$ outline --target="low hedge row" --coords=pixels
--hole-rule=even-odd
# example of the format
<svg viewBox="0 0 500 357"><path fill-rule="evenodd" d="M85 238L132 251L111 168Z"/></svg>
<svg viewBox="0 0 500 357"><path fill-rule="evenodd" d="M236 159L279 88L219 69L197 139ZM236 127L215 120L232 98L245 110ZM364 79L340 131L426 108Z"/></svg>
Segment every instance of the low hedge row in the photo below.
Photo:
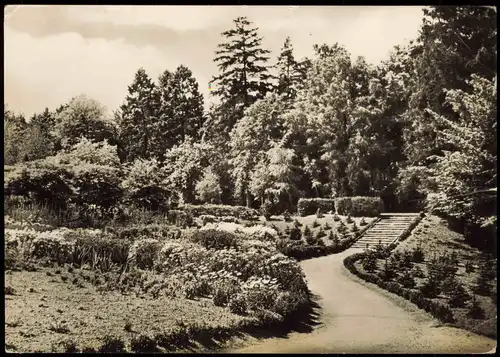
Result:
<svg viewBox="0 0 500 357"><path fill-rule="evenodd" d="M220 217L226 216L230 216L238 218L244 220L254 220L258 219L259 215L258 211L254 209L242 206L219 205L211 204L198 205L184 204L186 205L179 206L179 210L189 213L194 217L198 217L202 215L208 215Z"/></svg>
<svg viewBox="0 0 500 357"><path fill-rule="evenodd" d="M379 197L366 197L359 196L355 197L344 197L336 198L335 201L336 212L341 215L350 215L354 217L375 217L384 212L384 205L382 199Z"/></svg>
<svg viewBox="0 0 500 357"><path fill-rule="evenodd" d="M298 200L297 207L298 214L301 216L316 214L319 208L321 213L326 213L330 211L335 211L335 203L334 199L320 198L302 198Z"/></svg>
<svg viewBox="0 0 500 357"><path fill-rule="evenodd" d="M373 274L369 274L359 271L355 266L355 262L362 259L366 256L366 253L356 253L344 259L344 266L353 274L366 281L377 285L383 289L402 297L410 301L433 316L437 318L442 322L449 323L454 321L453 313L449 307L441 303L426 298L421 292L405 288L399 284L394 282L388 282L381 279L377 276Z"/></svg>
<svg viewBox="0 0 500 357"><path fill-rule="evenodd" d="M318 245L305 245L293 244L293 240L290 245L285 245L279 248L280 252L286 256L294 258L299 261L333 254L339 253L350 247L356 239L350 238L349 239L341 240L339 244L337 245L322 246Z"/></svg>
<svg viewBox="0 0 500 357"><path fill-rule="evenodd" d="M413 230L425 216L425 214L421 213L420 215L416 217L414 221L402 232L398 240L399 241L403 241L407 239L410 235Z"/></svg>
<svg viewBox="0 0 500 357"><path fill-rule="evenodd" d="M189 211L177 210L169 210L167 214L167 216L168 222L178 227L184 227L182 228L190 227L194 225L193 215Z"/></svg>

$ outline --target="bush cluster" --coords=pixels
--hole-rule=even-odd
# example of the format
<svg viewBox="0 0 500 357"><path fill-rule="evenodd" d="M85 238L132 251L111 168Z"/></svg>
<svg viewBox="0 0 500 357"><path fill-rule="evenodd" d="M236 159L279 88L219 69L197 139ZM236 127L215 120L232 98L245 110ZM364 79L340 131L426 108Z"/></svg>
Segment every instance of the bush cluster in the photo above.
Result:
<svg viewBox="0 0 500 357"><path fill-rule="evenodd" d="M169 223L176 225L178 227L182 227L184 228L193 226L194 222L192 214L188 211L182 210L169 210L167 216L167 220L168 218Z"/></svg>
<svg viewBox="0 0 500 357"><path fill-rule="evenodd" d="M317 214L319 209L319 213L326 213L330 211L335 211L335 203L334 199L320 198L302 198L298 200L297 207L298 213L300 216L304 216L308 215Z"/></svg>
<svg viewBox="0 0 500 357"><path fill-rule="evenodd" d="M356 217L375 217L384 212L384 205L382 200L378 197L366 197L359 196L355 197L344 197L336 198L335 201L336 212L341 215L350 215Z"/></svg>
<svg viewBox="0 0 500 357"><path fill-rule="evenodd" d="M259 215L258 211L254 209L242 206L218 205L211 204L197 205L186 204L179 207L179 209L185 212L189 212L192 216L197 217L204 215L210 215L220 217L226 216L230 216L238 218L244 220L254 220L258 219Z"/></svg>

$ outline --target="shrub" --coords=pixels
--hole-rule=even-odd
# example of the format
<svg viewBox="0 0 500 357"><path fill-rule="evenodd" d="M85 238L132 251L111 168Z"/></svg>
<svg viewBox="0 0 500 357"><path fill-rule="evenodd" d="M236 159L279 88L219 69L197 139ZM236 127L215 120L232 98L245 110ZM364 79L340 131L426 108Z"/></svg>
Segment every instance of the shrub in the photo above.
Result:
<svg viewBox="0 0 500 357"><path fill-rule="evenodd" d="M479 274L475 282L474 292L479 295L483 295L486 296L491 294L493 288L492 284L496 276L496 265L494 260L487 258L480 264L479 270Z"/></svg>
<svg viewBox="0 0 500 357"><path fill-rule="evenodd" d="M377 260L375 255L373 254L368 254L363 258L362 263L363 269L368 272L373 273L377 268Z"/></svg>
<svg viewBox="0 0 500 357"><path fill-rule="evenodd" d="M291 240L295 240L297 241L301 240L302 236L302 232L301 232L300 228L296 227L292 227L294 228L291 228L289 233L289 237Z"/></svg>
<svg viewBox="0 0 500 357"><path fill-rule="evenodd" d="M348 216L347 214L346 222L347 224L351 224L354 223L354 222L350 214Z"/></svg>
<svg viewBox="0 0 500 357"><path fill-rule="evenodd" d="M467 261L465 264L465 269L466 273L471 273L475 271L475 268L472 262L473 261Z"/></svg>
<svg viewBox="0 0 500 357"><path fill-rule="evenodd" d="M79 350L75 341L71 340L67 341L63 341L62 344L62 348L65 353L75 353L79 352Z"/></svg>
<svg viewBox="0 0 500 357"><path fill-rule="evenodd" d="M41 162L37 165L26 165L20 166L10 174L5 176L4 183L4 195L9 196L22 196L27 198L32 203L50 207L56 209L65 209L73 196L73 193L70 182L72 177L70 172L64 168L45 164Z"/></svg>
<svg viewBox="0 0 500 357"><path fill-rule="evenodd" d="M264 216L266 220L268 220L270 219L272 215L271 210L272 212L272 203L268 201L266 201L261 205L260 209L260 213Z"/></svg>
<svg viewBox="0 0 500 357"><path fill-rule="evenodd" d="M339 234L343 234L347 233L347 227L341 220L340 223L337 229L337 231Z"/></svg>
<svg viewBox="0 0 500 357"><path fill-rule="evenodd" d="M416 286L416 283L414 278L409 270L405 270L398 278L397 280L403 287L412 289L413 288Z"/></svg>
<svg viewBox="0 0 500 357"><path fill-rule="evenodd" d="M412 266L412 261L413 255L411 251L409 251L405 250L402 255L400 262L400 267L405 268L411 268Z"/></svg>
<svg viewBox="0 0 500 357"><path fill-rule="evenodd" d="M382 241L380 239L379 242L375 245L375 249L374 250L378 258L383 259L387 258L390 254L390 250L380 242Z"/></svg>
<svg viewBox="0 0 500 357"><path fill-rule="evenodd" d="M233 283L229 282L224 282L215 287L213 298L214 305L219 306L226 306L229 302L232 297L238 294L239 290L237 286Z"/></svg>
<svg viewBox="0 0 500 357"><path fill-rule="evenodd" d="M485 315L484 309L481 307L477 299L473 296L471 305L470 306L467 315L472 318L477 319L484 319Z"/></svg>
<svg viewBox="0 0 500 357"><path fill-rule="evenodd" d="M330 230L333 228L327 223L329 222L325 222L324 226L323 227L323 228L325 231Z"/></svg>
<svg viewBox="0 0 500 357"><path fill-rule="evenodd" d="M486 296L490 295L491 291L492 291L492 285L490 280L488 276L484 272L484 270L481 270L475 282L475 285L473 289L476 294Z"/></svg>
<svg viewBox="0 0 500 357"><path fill-rule="evenodd" d="M254 209L242 206L216 205L210 204L198 205L194 205L186 204L178 208L185 212L189 212L194 217L198 217L202 215L211 215L219 217L226 216L232 216L244 220L255 220L259 218L259 213Z"/></svg>
<svg viewBox="0 0 500 357"><path fill-rule="evenodd" d="M471 299L470 295L467 292L462 284L458 283L449 291L449 305L454 308L460 307L464 307L465 306L467 301Z"/></svg>
<svg viewBox="0 0 500 357"><path fill-rule="evenodd" d="M166 176L164 170L160 167L160 163L154 159L149 160L137 159L127 167L127 174L121 185L125 192L125 202L133 206L150 210L157 210L165 212L169 209L169 204L170 194L163 182Z"/></svg>
<svg viewBox="0 0 500 357"><path fill-rule="evenodd" d="M193 225L193 221L194 222L192 214L188 211L176 210L170 210L167 214L167 218L169 222L170 223L175 225L178 227L184 227L182 228L194 226Z"/></svg>
<svg viewBox="0 0 500 357"><path fill-rule="evenodd" d="M416 262L414 263L419 263L424 261L424 253L422 248L420 244L417 247L412 250L411 254L411 261Z"/></svg>
<svg viewBox="0 0 500 357"><path fill-rule="evenodd" d="M321 226L317 232L316 237L317 238L319 239L326 236L326 234Z"/></svg>
<svg viewBox="0 0 500 357"><path fill-rule="evenodd" d="M338 234L332 233L334 232L330 230L328 234L328 238L333 244L338 245L339 243L339 239L337 235Z"/></svg>
<svg viewBox="0 0 500 357"><path fill-rule="evenodd" d="M366 226L368 224L363 216L360 221L360 226Z"/></svg>
<svg viewBox="0 0 500 357"><path fill-rule="evenodd" d="M319 227L320 225L315 219L312 224L312 227L315 228Z"/></svg>
<svg viewBox="0 0 500 357"><path fill-rule="evenodd" d="M142 335L132 337L130 344L131 348L131 351L138 353L157 352L157 345L156 341L152 338L146 335Z"/></svg>
<svg viewBox="0 0 500 357"><path fill-rule="evenodd" d="M440 282L434 277L430 276L424 284L425 285L421 286L420 290L423 295L428 298L435 298L439 295L441 291Z"/></svg>
<svg viewBox="0 0 500 357"><path fill-rule="evenodd" d="M161 248L161 244L156 240L147 240L141 241L136 242L137 247L135 253L135 261L138 268L143 269L152 269L157 259L159 252Z"/></svg>
<svg viewBox="0 0 500 357"><path fill-rule="evenodd" d="M229 302L229 308L231 312L240 315L245 314L247 310L247 306L245 298L240 294L238 294L230 299Z"/></svg>
<svg viewBox="0 0 500 357"><path fill-rule="evenodd" d="M337 213L344 215L351 215L355 217L363 217L361 216L375 217L384 211L384 207L383 202L379 197L342 197L335 199L335 205Z"/></svg>
<svg viewBox="0 0 500 357"><path fill-rule="evenodd" d="M423 271L420 266L417 265L412 268L411 273L414 277L419 278L425 278L425 275Z"/></svg>
<svg viewBox="0 0 500 357"><path fill-rule="evenodd" d="M301 216L316 214L318 212L318 208L321 212L327 212L336 210L335 209L334 199L318 198L302 198L298 200L297 206L298 214Z"/></svg>
<svg viewBox="0 0 500 357"><path fill-rule="evenodd" d="M378 275L381 279L385 281L389 281L393 279L397 276L396 270L392 262L388 262L386 259L382 268L379 272Z"/></svg>
<svg viewBox="0 0 500 357"><path fill-rule="evenodd" d="M121 173L119 169L113 167L97 165L86 164L74 166L68 169L72 176L71 185L75 193L74 202L81 207L87 207L93 205L107 209L116 206L123 196L123 190L120 186L121 180ZM134 199L134 203L139 201Z"/></svg>
<svg viewBox="0 0 500 357"><path fill-rule="evenodd" d="M101 352L125 352L125 345L122 339L119 338L115 336L109 335L105 335L102 339L103 342L98 351Z"/></svg>
<svg viewBox="0 0 500 357"><path fill-rule="evenodd" d="M194 231L190 238L196 243L200 244L207 249L228 249L233 248L237 246L237 240L235 235L229 232L220 230L211 229L199 230Z"/></svg>
<svg viewBox="0 0 500 357"><path fill-rule="evenodd" d="M291 216L289 211L287 210L285 210L284 214L283 212L284 221L286 222L290 222L291 220Z"/></svg>
<svg viewBox="0 0 500 357"><path fill-rule="evenodd" d="M311 238L312 236L312 232L310 228L308 227L310 226L305 226L303 233L303 235L306 240Z"/></svg>
<svg viewBox="0 0 500 357"><path fill-rule="evenodd" d="M124 265L128 259L131 243L127 241L115 239L106 236L92 235L79 235L76 239L73 255L73 263L80 264L78 265L88 264L93 268L98 268L107 272L110 269L112 264Z"/></svg>

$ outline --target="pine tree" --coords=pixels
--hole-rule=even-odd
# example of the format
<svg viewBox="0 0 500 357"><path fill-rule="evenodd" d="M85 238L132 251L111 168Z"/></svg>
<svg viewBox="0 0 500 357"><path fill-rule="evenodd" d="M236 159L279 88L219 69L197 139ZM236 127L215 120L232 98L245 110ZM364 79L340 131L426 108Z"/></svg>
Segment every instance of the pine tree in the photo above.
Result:
<svg viewBox="0 0 500 357"><path fill-rule="evenodd" d="M4 165L12 165L23 160L22 156L21 158L20 151L19 142L21 142L25 131L28 125L23 114L16 114L11 111L7 109L7 105L5 103L4 108Z"/></svg>
<svg viewBox="0 0 500 357"><path fill-rule="evenodd" d="M154 83L142 67L136 73L133 82L128 88L128 94L123 105L121 107L120 130L121 156L127 161L132 161L138 158L142 158L147 159L153 156L151 141L155 141L156 132L158 125L159 103L159 94Z"/></svg>
<svg viewBox="0 0 500 357"><path fill-rule="evenodd" d="M467 292L462 284L458 283L449 291L449 305L452 307L464 307L467 301L471 299L470 295Z"/></svg>
<svg viewBox="0 0 500 357"><path fill-rule="evenodd" d="M261 48L262 38L257 35L258 28L251 28L252 23L245 17L239 17L234 20L235 28L226 31L221 34L226 38L226 42L218 45L219 49L216 53L215 61L221 73L213 78L211 82L214 87L212 94L220 98L226 111L230 111L224 124L225 130L229 132L233 126L243 115L243 111L257 100L263 98L270 89L268 69L265 64L268 59L267 54L271 52Z"/></svg>
<svg viewBox="0 0 500 357"><path fill-rule="evenodd" d="M305 226L303 233L303 236L308 244L312 244L311 242L315 241L314 240L312 232L309 226Z"/></svg>
<svg viewBox="0 0 500 357"><path fill-rule="evenodd" d="M470 307L469 306L468 316L475 319L484 319L485 315L484 309L481 306L475 296L472 296L472 301Z"/></svg>
<svg viewBox="0 0 500 357"><path fill-rule="evenodd" d="M364 270L370 273L373 273L377 268L377 260L375 255L373 254L367 254L362 261L363 267Z"/></svg>
<svg viewBox="0 0 500 357"><path fill-rule="evenodd" d="M306 77L308 64L310 67L310 61L297 62L294 57L293 52L293 47L290 38L287 37L284 44L275 67L278 72L277 78L278 82L276 88L277 95L282 95L287 103L292 104L296 97L298 91L301 87Z"/></svg>
<svg viewBox="0 0 500 357"><path fill-rule="evenodd" d="M201 140L202 128L204 121L203 96L199 92L198 84L192 73L187 67L180 65L173 74L166 70L159 78L158 90L160 97L160 103L158 129L158 136L156 146L160 146L162 152L184 141L187 135L197 141Z"/></svg>

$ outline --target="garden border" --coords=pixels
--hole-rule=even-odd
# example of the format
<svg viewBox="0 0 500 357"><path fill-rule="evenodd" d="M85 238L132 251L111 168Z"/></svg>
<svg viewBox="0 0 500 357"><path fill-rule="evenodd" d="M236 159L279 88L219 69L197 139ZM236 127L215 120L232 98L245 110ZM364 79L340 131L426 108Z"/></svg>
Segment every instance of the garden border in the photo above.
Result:
<svg viewBox="0 0 500 357"><path fill-rule="evenodd" d="M355 265L356 262L364 258L367 254L367 251L350 255L343 260L343 264L350 273L367 282L374 284L383 289L389 292L397 295L411 302L421 309L429 313L434 317L445 323L450 323L454 322L453 312L445 305L441 303L433 301L425 297L422 293L405 288L394 282L388 282L384 281L375 275L362 272L357 269ZM388 252L392 251L397 245L397 241L404 241L418 225L425 216L422 212L407 229L396 239L389 245L386 248Z"/></svg>

